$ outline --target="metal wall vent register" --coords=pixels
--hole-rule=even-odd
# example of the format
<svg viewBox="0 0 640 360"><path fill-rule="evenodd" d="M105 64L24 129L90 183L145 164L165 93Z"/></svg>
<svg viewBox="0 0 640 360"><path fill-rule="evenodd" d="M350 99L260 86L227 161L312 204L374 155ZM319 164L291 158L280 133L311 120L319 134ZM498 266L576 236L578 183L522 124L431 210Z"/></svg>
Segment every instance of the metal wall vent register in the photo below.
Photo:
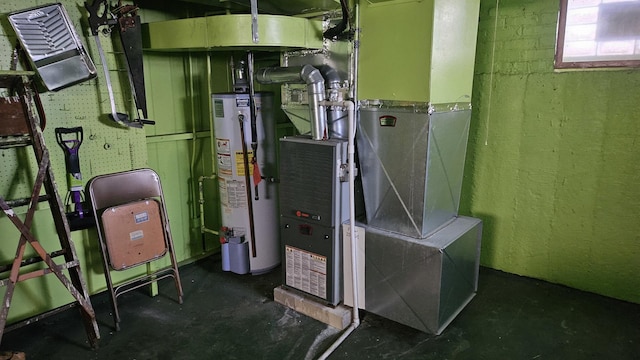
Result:
<svg viewBox="0 0 640 360"><path fill-rule="evenodd" d="M67 13L61 4L51 4L40 7L32 8L12 13L8 17L22 47L30 60L33 69L37 71L48 90L54 91L96 77L96 69L91 59L86 52L74 29Z"/></svg>

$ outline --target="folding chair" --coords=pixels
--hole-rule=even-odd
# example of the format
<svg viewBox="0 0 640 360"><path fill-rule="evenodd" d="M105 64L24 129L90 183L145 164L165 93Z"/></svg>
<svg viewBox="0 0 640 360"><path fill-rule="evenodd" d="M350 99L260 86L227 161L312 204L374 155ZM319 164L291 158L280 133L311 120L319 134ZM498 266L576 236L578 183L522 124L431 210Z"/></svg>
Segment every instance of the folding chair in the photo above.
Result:
<svg viewBox="0 0 640 360"><path fill-rule="evenodd" d="M162 188L158 174L150 169L139 169L117 173L97 176L90 180L88 189L96 221L106 281L111 296L114 319L116 330L120 329L120 319L117 302L117 296L168 277L173 277L178 295L178 302L182 304L183 294ZM168 252L172 266L144 274L114 287L111 276L111 270L119 271L150 263L164 257Z"/></svg>

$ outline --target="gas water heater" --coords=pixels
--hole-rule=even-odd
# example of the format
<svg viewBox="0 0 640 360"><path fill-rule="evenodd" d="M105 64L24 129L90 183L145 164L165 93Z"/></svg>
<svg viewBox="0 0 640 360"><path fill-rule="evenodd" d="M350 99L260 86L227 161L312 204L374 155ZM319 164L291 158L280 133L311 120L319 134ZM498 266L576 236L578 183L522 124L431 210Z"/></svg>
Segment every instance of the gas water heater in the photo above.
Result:
<svg viewBox="0 0 640 360"><path fill-rule="evenodd" d="M279 218L277 188L277 183L268 180L276 177L276 139L272 105L273 97L270 93L258 93L254 95L255 107L255 116L252 120L251 109L252 105L249 93L222 93L212 95L213 111L222 227L220 233L222 245L223 269L240 274L250 273L255 275L269 271L280 264Z"/></svg>

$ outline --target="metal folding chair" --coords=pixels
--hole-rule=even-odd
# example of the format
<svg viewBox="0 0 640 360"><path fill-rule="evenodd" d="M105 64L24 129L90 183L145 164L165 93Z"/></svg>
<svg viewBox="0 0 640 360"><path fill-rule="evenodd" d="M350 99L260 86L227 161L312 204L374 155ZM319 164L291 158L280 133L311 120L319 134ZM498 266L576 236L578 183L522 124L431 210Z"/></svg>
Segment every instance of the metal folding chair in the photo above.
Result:
<svg viewBox="0 0 640 360"><path fill-rule="evenodd" d="M120 329L120 319L117 302L117 296L168 277L173 277L178 295L179 304L184 300L162 188L158 174L150 169L139 169L117 173L95 176L87 185L96 221L106 281L111 296L114 319L116 330ZM168 252L172 266L146 273L114 287L111 276L111 270L123 270L146 264L163 258Z"/></svg>

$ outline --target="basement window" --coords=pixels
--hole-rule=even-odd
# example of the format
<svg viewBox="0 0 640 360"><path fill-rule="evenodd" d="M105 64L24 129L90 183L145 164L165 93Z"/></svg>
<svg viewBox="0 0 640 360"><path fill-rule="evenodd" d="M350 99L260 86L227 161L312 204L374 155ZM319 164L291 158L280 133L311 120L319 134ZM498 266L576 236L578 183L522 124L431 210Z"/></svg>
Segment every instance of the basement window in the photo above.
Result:
<svg viewBox="0 0 640 360"><path fill-rule="evenodd" d="M561 0L555 59L555 68L559 69L582 68L630 67L640 67L640 0Z"/></svg>

